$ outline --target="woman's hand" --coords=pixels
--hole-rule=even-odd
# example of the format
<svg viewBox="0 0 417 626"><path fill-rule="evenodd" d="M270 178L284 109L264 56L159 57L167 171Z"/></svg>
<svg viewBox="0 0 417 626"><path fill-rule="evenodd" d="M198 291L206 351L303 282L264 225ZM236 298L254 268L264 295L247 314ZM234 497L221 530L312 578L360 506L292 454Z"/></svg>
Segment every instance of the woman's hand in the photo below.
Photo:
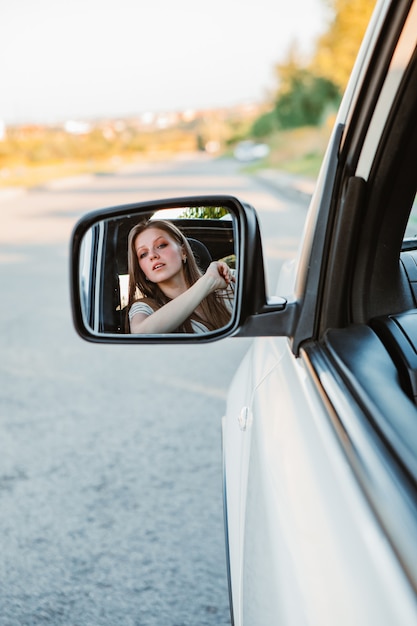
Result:
<svg viewBox="0 0 417 626"><path fill-rule="evenodd" d="M235 282L235 278L231 270L225 262L219 261L211 262L204 275L205 280L210 281L210 292L220 289L226 289L231 282Z"/></svg>

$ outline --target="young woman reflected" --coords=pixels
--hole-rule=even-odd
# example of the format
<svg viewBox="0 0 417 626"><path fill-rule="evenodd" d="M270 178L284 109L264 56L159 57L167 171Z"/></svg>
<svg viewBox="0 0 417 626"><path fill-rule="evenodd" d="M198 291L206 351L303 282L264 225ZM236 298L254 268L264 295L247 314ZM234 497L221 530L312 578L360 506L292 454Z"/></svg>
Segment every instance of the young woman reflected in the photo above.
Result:
<svg viewBox="0 0 417 626"><path fill-rule="evenodd" d="M232 271L224 261L212 261L204 273L199 269L187 238L174 224L164 220L151 220L137 225L129 232L128 247L129 284L128 316L129 332L136 334L187 333L205 333L225 326L230 320L232 310L235 278Z"/></svg>

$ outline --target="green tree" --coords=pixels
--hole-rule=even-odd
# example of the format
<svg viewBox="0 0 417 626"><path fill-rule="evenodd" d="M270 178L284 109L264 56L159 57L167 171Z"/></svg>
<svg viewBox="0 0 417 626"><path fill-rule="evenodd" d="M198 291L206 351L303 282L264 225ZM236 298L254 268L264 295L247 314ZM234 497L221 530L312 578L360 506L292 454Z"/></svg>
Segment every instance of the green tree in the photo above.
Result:
<svg viewBox="0 0 417 626"><path fill-rule="evenodd" d="M291 75L287 77L285 84L278 92L275 107L275 112L278 124L282 128L293 128L303 126L316 126L321 123L325 112L330 107L336 107L340 100L340 94L338 88L328 79L315 75L308 70L300 67L293 69Z"/></svg>
<svg viewBox="0 0 417 626"><path fill-rule="evenodd" d="M187 207L181 214L182 219L183 218L212 219L219 219L224 216L228 214L228 210L223 207L202 206L200 207Z"/></svg>
<svg viewBox="0 0 417 626"><path fill-rule="evenodd" d="M251 136L258 138L266 137L272 134L277 128L277 118L276 111L274 110L261 115L258 119L256 119L251 128Z"/></svg>
<svg viewBox="0 0 417 626"><path fill-rule="evenodd" d="M317 41L315 52L309 62L302 61L295 44L291 47L286 60L276 66L278 85L275 100L275 115L279 128L292 128L307 125L319 125L329 108L337 108L341 95L344 91L374 6L376 0L322 0L328 7L330 17L328 29ZM259 126L266 128L265 120L259 120Z"/></svg>

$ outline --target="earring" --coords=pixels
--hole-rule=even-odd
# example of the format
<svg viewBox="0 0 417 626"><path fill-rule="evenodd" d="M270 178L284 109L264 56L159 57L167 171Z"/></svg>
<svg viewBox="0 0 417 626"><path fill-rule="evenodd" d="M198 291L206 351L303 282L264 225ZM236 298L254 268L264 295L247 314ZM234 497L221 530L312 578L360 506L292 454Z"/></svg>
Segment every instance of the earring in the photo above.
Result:
<svg viewBox="0 0 417 626"><path fill-rule="evenodd" d="M187 257L184 257L183 262L185 265L187 261Z"/></svg>

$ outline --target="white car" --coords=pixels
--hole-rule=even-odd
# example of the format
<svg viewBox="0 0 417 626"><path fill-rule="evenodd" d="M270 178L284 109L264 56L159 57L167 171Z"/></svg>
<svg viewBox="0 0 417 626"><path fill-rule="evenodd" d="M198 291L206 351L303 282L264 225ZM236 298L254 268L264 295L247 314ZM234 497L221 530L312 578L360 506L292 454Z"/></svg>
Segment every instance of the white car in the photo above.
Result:
<svg viewBox="0 0 417 626"><path fill-rule="evenodd" d="M257 143L251 140L244 140L246 141L239 142L234 151L234 156L238 161L243 162L249 162L257 160L262 159L269 155L270 150L268 145L263 143Z"/></svg>
<svg viewBox="0 0 417 626"><path fill-rule="evenodd" d="M417 623L417 233L414 211L417 183L417 0L383 0L378 2L338 115L311 204L297 261L283 270L275 298L266 300L261 243L255 209L228 195L164 200L95 212L82 219L74 230L72 280L74 324L87 341L123 343L213 341L229 335L257 337L233 379L223 423L225 515L232 623L238 626L410 626ZM109 290L107 276L116 287L126 270L126 220L132 223L163 208L173 210L176 220L181 206L190 217L203 207L209 215L220 207L232 219L220 220L229 230L216 232L215 220L205 234L204 220L190 224L192 235L208 244L228 241L226 255L236 261L235 303L229 323L209 333L134 335L122 331L116 316L124 310L119 291ZM212 249L211 256L217 260L225 255Z"/></svg>

